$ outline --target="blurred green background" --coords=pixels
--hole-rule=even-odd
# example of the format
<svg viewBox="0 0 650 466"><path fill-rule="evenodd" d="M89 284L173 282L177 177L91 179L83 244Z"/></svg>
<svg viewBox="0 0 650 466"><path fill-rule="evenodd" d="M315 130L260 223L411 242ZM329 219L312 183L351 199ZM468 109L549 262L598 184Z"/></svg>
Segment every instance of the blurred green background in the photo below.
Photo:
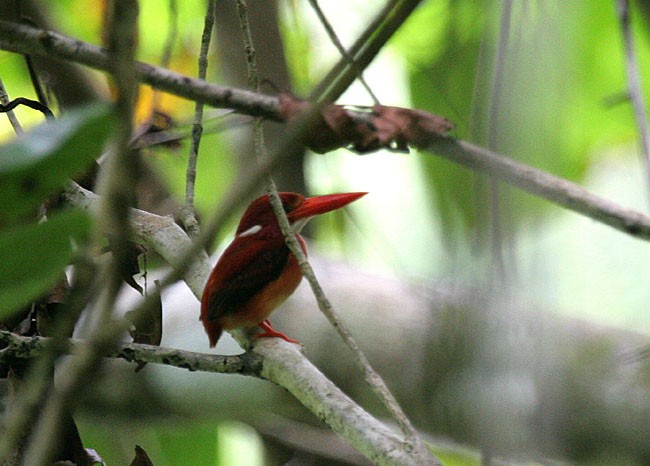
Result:
<svg viewBox="0 0 650 466"><path fill-rule="evenodd" d="M581 184L593 192L622 205L647 213L650 203L650 175L640 157L637 132L630 103L624 98L626 79L620 27L612 0L548 0L513 2L426 0L389 42L363 75L382 104L423 109L449 118L457 125L453 135L482 144L510 157ZM645 243L505 186L499 192L500 213L490 224L487 179L426 152L405 155L383 152L362 156L341 150L323 155L309 154L283 172L279 188L292 190L304 185L311 194L351 190L371 193L346 214L331 215L315 222L311 252L349 261L360 269L414 283L487 283L504 272L494 265L497 257L503 258L510 286L531 301L560 315L647 334L650 330L649 248ZM256 432L242 422L209 410L205 418L152 421L148 412L143 422L119 422L110 430L90 416L80 423L85 445L96 449L111 464L129 464L135 443L144 447L157 465L264 465L264 449ZM259 10L276 11L278 23L262 15L254 39L260 48L261 78L270 80L264 92L289 89L304 97L339 57L307 1L249 2L252 17ZM178 31L169 68L194 77L206 2L141 0L139 60L159 64L172 19ZM208 218L224 192L246 168L247 123L220 110L207 109L207 120L219 129L204 135L199 159L196 204L201 215ZM232 2L220 1L217 7L217 21L207 79L245 87L245 79L233 63L245 63ZM53 29L91 43L101 44L102 3L91 0L63 0L36 4ZM366 0L327 1L321 5L345 46L351 44L384 3ZM183 202L188 143L184 138L180 148L156 148L145 151L145 157L179 203ZM0 51L0 75L10 97L35 97L21 56ZM632 2L633 31L642 78L650 71L648 40L650 12L647 2ZM157 107L185 126L192 121L193 103L160 94ZM357 82L338 101L350 105L372 105L372 100ZM176 376L206 383L228 384L228 377L207 377L164 370L172 387ZM148 116L153 104L151 90L142 86L138 106L140 122ZM108 100L111 92L103 75L92 72L90 78L94 91ZM25 126L37 125L42 118L35 112L19 108L16 115ZM445 465L477 464L473 454L454 459L450 453ZM14 135L4 117L0 122L0 135L7 141ZM248 395L276 388L255 380ZM217 246L230 238L234 224L221 230ZM279 129L271 125L266 132L272 144ZM266 67L265 63L279 64L284 73ZM178 10L177 18L169 15L172 2ZM156 377L156 383L165 383L165 377Z"/></svg>

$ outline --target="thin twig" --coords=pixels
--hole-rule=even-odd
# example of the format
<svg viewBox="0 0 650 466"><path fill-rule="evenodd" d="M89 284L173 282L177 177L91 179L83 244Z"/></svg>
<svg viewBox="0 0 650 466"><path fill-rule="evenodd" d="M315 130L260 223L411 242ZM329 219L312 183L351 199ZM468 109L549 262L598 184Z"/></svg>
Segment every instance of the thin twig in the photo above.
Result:
<svg viewBox="0 0 650 466"><path fill-rule="evenodd" d="M233 356L221 356L137 343L123 343L107 350L103 356L109 358L123 359L129 362L160 364L185 369L191 371L237 374L261 377L263 359L260 355L250 352ZM0 343L2 347L0 351L0 357L8 361L14 361L18 359L28 360L41 356L52 342L52 339L38 336L23 336L5 331L0 331ZM87 353L90 341L77 339L70 339L65 341L65 347L61 349L62 354L75 355Z"/></svg>
<svg viewBox="0 0 650 466"><path fill-rule="evenodd" d="M203 131L203 111L204 103L196 101L194 119L191 134L191 141L186 174L185 206L182 215L183 222L189 234L193 237L198 234L198 223L194 211L195 182L196 178L196 169L200 143ZM208 61L207 57L215 18L215 0L208 0L201 42L200 52L198 62L198 77L202 80L206 80Z"/></svg>
<svg viewBox="0 0 650 466"><path fill-rule="evenodd" d="M21 105L34 109L39 111L45 115L46 119L50 120L54 119L54 115L49 108L38 101L22 97L20 97L10 101L6 101L7 96L6 91L0 105L0 112L13 114L13 109ZM15 126L14 128L18 134L23 129L17 130Z"/></svg>
<svg viewBox="0 0 650 466"><path fill-rule="evenodd" d="M575 184L468 142L447 137L431 145L430 150L438 155L482 173L497 177L526 191L638 238L650 240L650 218L638 212L623 208L610 201L595 195ZM282 121L277 98L231 87L219 86L153 66L140 63L136 64L139 80L176 95L217 107L231 108L242 114L261 116L277 121ZM106 71L109 61L105 53L98 47L55 33L0 20L0 48L20 53L27 53L69 60ZM299 137L307 132L312 123L306 118L291 130L292 136L277 154L266 163L255 169L256 176L261 176L276 165L285 157L290 157L300 148ZM232 195L247 197L254 193L256 187L244 180L244 185L231 191ZM214 217L216 224L210 235L215 234L219 226L218 220L223 220L228 213L222 211ZM229 205L239 205L241 198L229 198ZM365 117L360 113L359 118Z"/></svg>
<svg viewBox="0 0 650 466"><path fill-rule="evenodd" d="M168 68L172 58L173 48L178 36L178 7L177 0L169 0L168 6L169 14L168 31L163 48L160 61L160 66L164 68ZM152 100L152 115L158 108L160 96L160 92L154 89L154 94Z"/></svg>
<svg viewBox="0 0 650 466"><path fill-rule="evenodd" d="M628 92L631 99L640 140L642 154L646 170L646 176L648 179L648 192L650 196L650 130L648 122L648 118L642 90L640 73L636 57L635 48L631 29L629 7L628 0L616 0L616 7L619 18L624 45L626 71L628 86Z"/></svg>
<svg viewBox="0 0 650 466"><path fill-rule="evenodd" d="M390 0L378 14L348 51L348 58L343 57L321 81L310 94L309 100L321 102L334 102L345 91L358 75L357 70L364 70L372 61L398 29L412 13L422 0ZM349 58L355 63L356 67L349 66Z"/></svg>
<svg viewBox="0 0 650 466"><path fill-rule="evenodd" d="M237 0L237 9L240 26L243 38L246 59L248 87L255 92L259 92L259 76L256 59L256 53L250 29L250 24L248 18L248 7L245 0ZM256 157L263 160L267 157L267 153L265 144L262 123L263 125L263 118L259 117L254 120L254 145ZM267 180L270 187L273 183L272 178L269 175Z"/></svg>
<svg viewBox="0 0 650 466"><path fill-rule="evenodd" d="M351 350L364 375L365 379L378 398L398 424L415 450L421 455L425 455L425 448L417 432L405 414L379 374L374 370L338 314L333 308L316 277L290 225L274 184L270 175L267 180L270 201L288 246L300 265L303 275L309 282L320 309L334 327ZM246 51L249 86L254 90L258 90L258 77L254 45L251 37L245 0L237 0L238 12ZM256 153L259 158L264 158L266 154L262 129L262 121L259 117L255 123L255 141Z"/></svg>
<svg viewBox="0 0 650 466"><path fill-rule="evenodd" d="M245 0L237 0L237 12L244 45L246 59L247 73L247 80L249 88L255 92L259 92L259 76L256 58L256 53L250 29L250 23L248 17L248 7ZM253 138L255 154L256 158L261 161L265 160L268 156L264 137L263 124L263 118L258 117L254 119L253 128ZM279 202L276 186L270 173L266 177L267 191L272 198L275 197Z"/></svg>
<svg viewBox="0 0 650 466"><path fill-rule="evenodd" d="M379 374L375 371L327 298L296 238L284 210L273 180L269 174L267 181L270 202L277 217L287 245L296 258L303 274L309 282L320 309L335 328L354 355L367 383L401 428L414 452L414 456L433 464L439 464L438 460L430 456L418 434ZM245 0L237 0L237 8L245 46L247 62L248 80L249 86L254 90L259 90L259 79L257 69L255 50L249 26L247 7ZM257 158L266 159L266 151L261 118L257 118L255 122L255 146Z"/></svg>
<svg viewBox="0 0 650 466"><path fill-rule="evenodd" d="M9 108L10 100L7 92L1 79L0 80L0 102L6 110L5 112L13 129L16 134L23 134L23 129L15 114L11 108Z"/></svg>
<svg viewBox="0 0 650 466"><path fill-rule="evenodd" d="M487 144L490 150L497 150L497 146L500 136L499 132L502 98L504 83L506 49L510 38L512 7L512 0L503 1L499 27L499 36L495 61L492 76L491 96L489 100ZM488 182L489 210L488 214L489 222L489 236L491 244L490 253L497 272L495 276L505 282L506 272L506 267L504 255L504 247L502 223L506 217L507 204L505 206L502 197L508 194L500 189L500 182L494 178L489 178Z"/></svg>
<svg viewBox="0 0 650 466"><path fill-rule="evenodd" d="M361 70L354 61L341 42L336 33L333 27L327 18L319 5L317 0L309 0L310 4L314 10L319 20L325 29L330 39L341 55L348 63L351 68L357 73L357 77L372 99L375 105L379 105L380 103L378 99L364 78Z"/></svg>
<svg viewBox="0 0 650 466"><path fill-rule="evenodd" d="M262 356L263 364L262 377L287 389L304 405L361 452L378 464L405 465L417 464L400 439L382 423L371 416L345 395L302 355L295 346L278 339L264 339L255 345L253 352ZM191 241L179 226L172 219L131 208L132 232L138 240L148 245L175 268L162 282L168 284L184 275L186 283L196 296L200 297L210 270L210 265L200 241L208 238L210 229L223 222L236 203L249 196L271 167L292 148L286 146L269 156L268 161L260 165L266 169L259 169L228 195L215 216L202 230L199 238ZM64 193L65 201L72 206L94 210L99 202L98 195L73 184ZM194 261L195 272L185 274L189 261ZM301 128L285 142L297 139L305 129ZM157 287L145 302L155 299L161 288ZM205 355L206 360L215 355Z"/></svg>
<svg viewBox="0 0 650 466"><path fill-rule="evenodd" d="M91 320L93 333L88 350L73 363L66 361L61 368L63 383L50 394L35 428L31 443L25 453L23 464L28 465L47 464L60 428L60 418L73 402L75 394L83 387L86 381L99 367L98 363L106 349L114 343L113 335L109 330L113 325L112 311L121 285L121 268L127 258L130 225L128 217L130 200L137 177L137 168L133 166L133 158L129 156L128 146L131 140L133 112L137 81L133 59L135 54L137 28L138 4L136 0L111 2L111 16L108 51L112 58L112 73L117 91L114 146L107 160L103 175L99 181L99 189L103 192L102 215L117 232L113 246L111 259L100 275L103 286L99 291L95 316ZM107 232L97 231L96 241L100 241Z"/></svg>

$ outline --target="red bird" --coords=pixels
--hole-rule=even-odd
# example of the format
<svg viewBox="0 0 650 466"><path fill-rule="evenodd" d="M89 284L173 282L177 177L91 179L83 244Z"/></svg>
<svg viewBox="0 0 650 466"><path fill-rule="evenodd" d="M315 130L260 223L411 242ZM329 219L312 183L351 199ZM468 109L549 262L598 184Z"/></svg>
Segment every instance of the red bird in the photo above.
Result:
<svg viewBox="0 0 650 466"><path fill-rule="evenodd" d="M293 343L298 342L274 330L267 319L271 312L288 298L298 286L302 278L301 270L295 257L290 253L267 194L253 201L246 210L237 228L235 238L219 259L208 280L201 301L201 318L212 348L216 345L224 329L259 326L265 331L257 337L279 337ZM283 192L279 194L290 224L306 255L306 245L299 233L303 226L314 216L340 208L364 196L366 192L334 194L306 198L298 193Z"/></svg>

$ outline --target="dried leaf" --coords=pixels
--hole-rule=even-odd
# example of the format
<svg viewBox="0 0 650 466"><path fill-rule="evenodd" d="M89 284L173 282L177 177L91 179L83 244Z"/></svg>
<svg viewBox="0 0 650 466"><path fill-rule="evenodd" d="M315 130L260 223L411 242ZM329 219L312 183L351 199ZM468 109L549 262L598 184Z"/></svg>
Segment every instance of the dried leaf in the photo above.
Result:
<svg viewBox="0 0 650 466"><path fill-rule="evenodd" d="M379 105L374 106L371 112L349 108L339 105L331 104L323 107L320 113L321 118L303 142L308 147L315 152L324 153L337 148L346 147L363 154L382 149L386 149L399 152L408 152L408 146L425 147L437 138L443 137L453 128L453 124L443 117L431 114L425 111ZM286 94L279 94L280 114L286 121L290 121L304 114L313 107L311 103Z"/></svg>
<svg viewBox="0 0 650 466"><path fill-rule="evenodd" d="M69 290L69 284L66 276L64 274L62 277L51 290L46 300L46 304L64 304Z"/></svg>
<svg viewBox="0 0 650 466"><path fill-rule="evenodd" d="M52 336L56 321L60 318L62 312L66 312L65 304L69 287L68 279L64 274L62 277L50 291L49 294L35 303L34 308L36 315L36 327L39 335L44 336ZM72 329L68 336L72 337Z"/></svg>
<svg viewBox="0 0 650 466"><path fill-rule="evenodd" d="M345 124L337 122L337 120L346 117L345 112L341 113L331 107L337 107L330 105L324 108L318 120L314 122L314 126L303 142L306 146L315 152L320 153L324 153L347 145L348 141L340 135L340 131ZM288 122L306 114L312 107L311 103L296 98L287 94L280 94L279 99L280 115Z"/></svg>
<svg viewBox="0 0 650 466"><path fill-rule="evenodd" d="M130 311L126 313L126 318L130 320L133 326L129 331L134 343L139 343L159 346L162 338L163 320L163 309L160 294L158 294L158 299L154 306L147 307L145 312L140 312L136 315L134 311ZM146 364L146 363L139 362L135 372L139 372ZM159 284L158 281L155 281L156 288Z"/></svg>
<svg viewBox="0 0 650 466"><path fill-rule="evenodd" d="M157 140L153 136L160 133L170 132L176 128L176 122L170 115L162 111L154 109L150 119L138 128L135 136L131 143L131 147L143 147L143 142ZM178 138L172 138L170 139L160 139L159 144L171 150L178 150L183 146Z"/></svg>
<svg viewBox="0 0 650 466"><path fill-rule="evenodd" d="M394 126L397 130L394 136L395 140L402 141L416 147L425 147L438 138L443 137L455 127L450 121L443 117L420 110L377 105L373 107L373 111L376 117L373 121L375 125L389 123Z"/></svg>
<svg viewBox="0 0 650 466"><path fill-rule="evenodd" d="M133 460L129 466L153 466L153 463L143 448L137 445L135 447L135 456Z"/></svg>
<svg viewBox="0 0 650 466"><path fill-rule="evenodd" d="M120 273L123 280L126 283L142 295L143 293L143 288L137 283L133 277L141 272L139 261L139 256L147 251L145 247L140 244L133 242L128 242L128 249L124 255L125 259L120 265ZM114 250L117 243L116 238L112 235L108 235L109 250Z"/></svg>

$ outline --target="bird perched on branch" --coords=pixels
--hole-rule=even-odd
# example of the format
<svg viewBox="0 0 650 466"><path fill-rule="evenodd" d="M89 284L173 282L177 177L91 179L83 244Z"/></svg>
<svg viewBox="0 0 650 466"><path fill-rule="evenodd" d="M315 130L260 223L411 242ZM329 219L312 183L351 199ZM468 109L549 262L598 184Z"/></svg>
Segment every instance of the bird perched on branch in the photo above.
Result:
<svg viewBox="0 0 650 466"><path fill-rule="evenodd" d="M216 345L224 329L260 326L265 331L257 337L278 337L293 343L298 342L275 330L267 319L271 312L286 300L297 288L302 278L302 274L298 262L287 246L268 196L264 195L253 201L248 207L239 223L235 238L220 257L211 274L204 290L201 302L201 318L212 348ZM279 196L291 226L305 254L306 250L304 239L298 234L311 217L340 208L364 196L366 192L333 194L306 198L298 193L282 192Z"/></svg>

